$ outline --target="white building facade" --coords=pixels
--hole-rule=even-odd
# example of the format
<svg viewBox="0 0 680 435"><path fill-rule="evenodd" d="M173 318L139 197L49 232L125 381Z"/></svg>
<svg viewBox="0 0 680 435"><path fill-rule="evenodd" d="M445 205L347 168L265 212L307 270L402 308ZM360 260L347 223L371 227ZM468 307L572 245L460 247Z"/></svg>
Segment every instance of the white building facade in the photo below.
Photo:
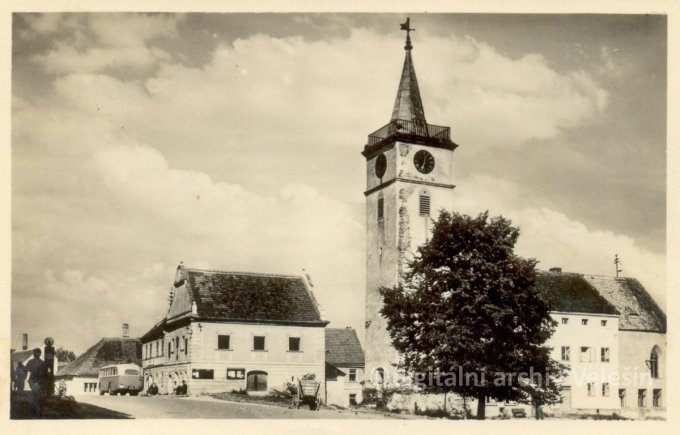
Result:
<svg viewBox="0 0 680 435"><path fill-rule="evenodd" d="M263 395L272 390L284 390L287 382L292 382L306 374L314 374L323 387L325 375L325 327L328 322L322 319L321 312L305 278L292 276L211 271L185 268L180 264L173 288L173 295L167 316L142 337L142 365L144 370L145 390L153 383L157 385L161 394L169 394L184 381L188 386L189 394L239 391Z"/></svg>

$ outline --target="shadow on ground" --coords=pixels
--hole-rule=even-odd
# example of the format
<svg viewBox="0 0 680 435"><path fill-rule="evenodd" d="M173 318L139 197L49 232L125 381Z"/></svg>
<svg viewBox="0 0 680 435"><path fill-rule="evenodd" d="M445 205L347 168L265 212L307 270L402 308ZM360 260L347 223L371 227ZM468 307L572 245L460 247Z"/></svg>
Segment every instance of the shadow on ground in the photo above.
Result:
<svg viewBox="0 0 680 435"><path fill-rule="evenodd" d="M11 396L10 418L19 420L32 419L128 419L132 418L130 415L89 404L76 402L72 397L62 397L64 398L51 397L44 400L42 416L37 414L33 404L30 391L21 393L13 392Z"/></svg>

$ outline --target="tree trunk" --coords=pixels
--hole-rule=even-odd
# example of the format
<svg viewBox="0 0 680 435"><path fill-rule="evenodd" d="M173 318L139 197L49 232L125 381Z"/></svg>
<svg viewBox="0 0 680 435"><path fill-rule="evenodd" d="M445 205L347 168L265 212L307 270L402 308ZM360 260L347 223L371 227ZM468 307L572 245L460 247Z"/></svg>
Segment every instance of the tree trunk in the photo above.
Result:
<svg viewBox="0 0 680 435"><path fill-rule="evenodd" d="M476 418L479 420L485 420L485 407L486 397L483 393L476 398L478 399L477 414Z"/></svg>

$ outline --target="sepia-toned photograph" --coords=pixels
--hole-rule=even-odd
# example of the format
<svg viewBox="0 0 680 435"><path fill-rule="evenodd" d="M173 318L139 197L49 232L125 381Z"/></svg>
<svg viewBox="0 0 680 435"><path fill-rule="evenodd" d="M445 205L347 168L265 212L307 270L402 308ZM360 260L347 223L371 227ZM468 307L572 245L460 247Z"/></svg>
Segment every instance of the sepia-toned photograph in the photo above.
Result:
<svg viewBox="0 0 680 435"><path fill-rule="evenodd" d="M10 355L5 394L11 420L129 419L300 419L443 420L455 431L456 420L665 420L667 407L667 190L668 16L661 12L646 14L425 13L417 10L408 13L198 12L11 12L11 166Z"/></svg>

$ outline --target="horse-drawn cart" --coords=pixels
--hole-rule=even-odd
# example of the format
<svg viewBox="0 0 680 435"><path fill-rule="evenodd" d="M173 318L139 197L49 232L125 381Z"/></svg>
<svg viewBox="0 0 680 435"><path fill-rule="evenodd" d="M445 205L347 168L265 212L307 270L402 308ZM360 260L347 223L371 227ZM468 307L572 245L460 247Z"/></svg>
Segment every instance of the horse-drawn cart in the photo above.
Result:
<svg viewBox="0 0 680 435"><path fill-rule="evenodd" d="M311 410L319 410L321 401L320 396L320 382L315 380L302 380L298 379L297 394L293 396L292 406L299 409L301 405L309 405Z"/></svg>

